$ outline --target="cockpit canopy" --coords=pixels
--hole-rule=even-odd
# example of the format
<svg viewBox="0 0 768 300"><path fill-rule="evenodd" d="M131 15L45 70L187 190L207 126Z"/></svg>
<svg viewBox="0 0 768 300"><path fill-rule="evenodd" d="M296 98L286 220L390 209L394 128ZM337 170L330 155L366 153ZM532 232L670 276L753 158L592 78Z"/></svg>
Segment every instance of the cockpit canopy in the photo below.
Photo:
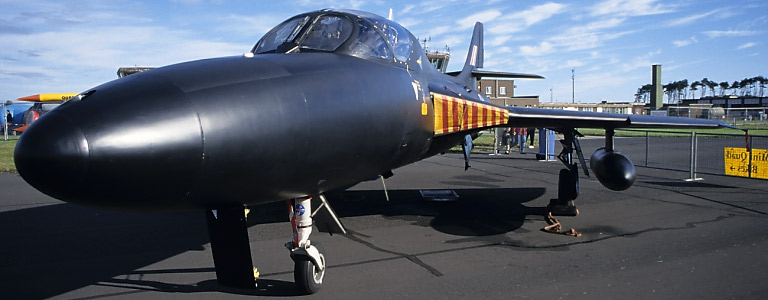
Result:
<svg viewBox="0 0 768 300"><path fill-rule="evenodd" d="M253 54L277 53L332 52L349 55L365 59L385 61L411 67L421 64L423 52L416 39L404 28L398 24L379 16L359 11L343 10L322 10L296 16L283 22L268 32L256 45L252 50Z"/></svg>

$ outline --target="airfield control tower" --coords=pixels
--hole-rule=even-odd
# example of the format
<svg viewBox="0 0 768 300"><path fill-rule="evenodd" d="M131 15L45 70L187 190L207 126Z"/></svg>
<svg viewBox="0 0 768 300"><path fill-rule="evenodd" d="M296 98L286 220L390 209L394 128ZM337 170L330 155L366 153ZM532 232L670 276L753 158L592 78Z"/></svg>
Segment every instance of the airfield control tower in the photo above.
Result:
<svg viewBox="0 0 768 300"><path fill-rule="evenodd" d="M438 50L430 51L426 43L432 39L424 39L422 42L427 57L430 63L437 69L441 72L445 74L450 57L450 48L446 45L443 51Z"/></svg>

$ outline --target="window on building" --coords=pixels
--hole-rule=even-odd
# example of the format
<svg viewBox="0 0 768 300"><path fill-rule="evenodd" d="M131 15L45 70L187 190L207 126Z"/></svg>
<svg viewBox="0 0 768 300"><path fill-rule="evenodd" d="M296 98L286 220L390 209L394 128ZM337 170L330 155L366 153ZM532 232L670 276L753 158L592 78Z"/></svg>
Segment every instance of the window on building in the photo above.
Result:
<svg viewBox="0 0 768 300"><path fill-rule="evenodd" d="M502 95L506 95L506 87L499 87L499 94Z"/></svg>
<svg viewBox="0 0 768 300"><path fill-rule="evenodd" d="M486 86L485 92L487 95L491 95L492 93L492 87L488 86L487 88Z"/></svg>

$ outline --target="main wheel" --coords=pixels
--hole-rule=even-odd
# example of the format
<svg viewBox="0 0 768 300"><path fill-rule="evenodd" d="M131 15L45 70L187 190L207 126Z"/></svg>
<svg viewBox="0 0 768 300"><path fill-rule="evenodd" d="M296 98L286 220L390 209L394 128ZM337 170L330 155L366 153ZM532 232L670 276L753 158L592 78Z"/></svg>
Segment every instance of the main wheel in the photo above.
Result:
<svg viewBox="0 0 768 300"><path fill-rule="evenodd" d="M312 294L317 292L321 287L325 272L325 270L321 270L314 265L308 257L306 258L302 258L295 261L294 274L295 283L299 291L305 294ZM324 256L321 252L320 258L325 266Z"/></svg>

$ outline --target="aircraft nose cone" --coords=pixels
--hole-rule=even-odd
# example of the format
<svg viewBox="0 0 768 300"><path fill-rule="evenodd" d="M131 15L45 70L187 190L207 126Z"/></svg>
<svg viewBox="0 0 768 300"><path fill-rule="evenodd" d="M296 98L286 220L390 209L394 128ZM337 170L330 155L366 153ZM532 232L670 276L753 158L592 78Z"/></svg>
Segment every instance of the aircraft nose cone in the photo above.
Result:
<svg viewBox="0 0 768 300"><path fill-rule="evenodd" d="M14 156L19 173L31 185L40 191L60 200L84 205L120 209L170 209L195 207L196 203L187 201L195 188L203 161L203 139L198 113L182 91L172 84L157 77L139 76L111 82L95 88L82 98L68 101L34 122L18 141Z"/></svg>
<svg viewBox="0 0 768 300"><path fill-rule="evenodd" d="M16 146L14 154L14 159L18 172L30 185L47 194L56 198L65 199L76 197L79 192L77 188L84 178L88 168L89 149L87 140L81 129L76 126L70 119L63 115L52 112L37 121L24 132Z"/></svg>

